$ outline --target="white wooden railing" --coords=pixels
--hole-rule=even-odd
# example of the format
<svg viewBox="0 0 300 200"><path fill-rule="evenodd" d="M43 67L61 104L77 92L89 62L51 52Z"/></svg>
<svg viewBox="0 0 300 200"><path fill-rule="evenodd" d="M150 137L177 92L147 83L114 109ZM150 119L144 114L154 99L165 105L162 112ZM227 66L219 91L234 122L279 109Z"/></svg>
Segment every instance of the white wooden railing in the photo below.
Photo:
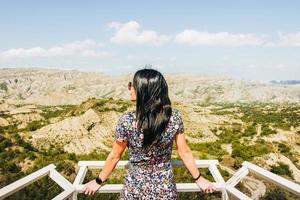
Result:
<svg viewBox="0 0 300 200"><path fill-rule="evenodd" d="M238 199L248 200L252 199L234 187L240 182L240 181L250 173L251 173L284 189L300 197L300 185L272 173L256 165L246 162L243 163L241 167L226 183L218 170L217 165L219 164L217 160L195 160L197 168L208 168L213 176L215 182L213 182L218 191L222 192L222 199L225 200L229 199L229 194ZM79 170L73 184L71 183L55 170L55 165L51 164L35 172L0 189L0 200L16 192L30 184L47 175L65 190L56 196L54 200L67 199L77 200L77 195L82 192L84 186L83 181L89 169L100 169L104 167L105 161L79 161ZM105 184L100 188L99 193L119 193L124 185L122 184ZM198 186L194 183L177 183L176 185L178 192L198 192L199 190ZM124 168L128 168L129 164L129 161L119 161L115 167L120 169ZM183 162L176 160L172 160L172 166L183 166Z"/></svg>
<svg viewBox="0 0 300 200"><path fill-rule="evenodd" d="M249 174L249 172L253 173L256 176L276 185L282 188L283 189L295 194L296 195L300 197L300 185L281 177L262 168L246 161L242 163L242 167L226 182L226 191L234 196L239 199L248 200L252 199L243 193L236 189L235 186L245 177Z"/></svg>
<svg viewBox="0 0 300 200"><path fill-rule="evenodd" d="M59 194L55 197L52 199L57 200L66 199L70 197L73 193L75 190L72 184L59 173L55 170L56 166L52 164L49 165L43 168L12 183L0 189L0 199L3 199L8 196L20 190L30 184L42 178L47 175L61 187L65 190Z"/></svg>

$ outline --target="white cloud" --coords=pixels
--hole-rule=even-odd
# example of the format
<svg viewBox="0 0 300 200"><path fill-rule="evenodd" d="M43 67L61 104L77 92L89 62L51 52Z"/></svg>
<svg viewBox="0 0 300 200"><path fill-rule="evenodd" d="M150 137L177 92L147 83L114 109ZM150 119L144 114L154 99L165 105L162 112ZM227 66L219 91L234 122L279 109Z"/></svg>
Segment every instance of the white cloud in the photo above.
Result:
<svg viewBox="0 0 300 200"><path fill-rule="evenodd" d="M134 60L138 58L136 55L127 55L127 59L130 60Z"/></svg>
<svg viewBox="0 0 300 200"><path fill-rule="evenodd" d="M171 62L175 62L177 58L176 57L172 57L168 60Z"/></svg>
<svg viewBox="0 0 300 200"><path fill-rule="evenodd" d="M278 41L272 42L267 43L266 46L271 47L300 47L300 32L284 34L283 35L280 31L278 34Z"/></svg>
<svg viewBox="0 0 300 200"><path fill-rule="evenodd" d="M175 38L175 42L179 44L193 46L198 46L202 45L207 46L242 46L246 45L255 46L261 45L265 42L264 40L265 36L259 36L255 34L249 33L244 33L234 34L226 32L208 33L210 32L202 32L194 30L188 29L189 30L184 30L184 31L177 34Z"/></svg>
<svg viewBox="0 0 300 200"><path fill-rule="evenodd" d="M159 56L149 55L135 55L129 54L131 55L127 55L127 59L131 61L139 61L144 63L148 63L155 64L159 62L169 63L173 63L178 59L174 56L170 57Z"/></svg>
<svg viewBox="0 0 300 200"><path fill-rule="evenodd" d="M103 46L101 43L98 43L93 40L85 40L81 41L77 41L47 48L38 47L28 48L27 49L23 48L16 48L10 49L0 52L0 58L5 59L21 58L44 57L68 56L74 56L93 57L104 56L108 55L108 53L99 49L99 48Z"/></svg>
<svg viewBox="0 0 300 200"><path fill-rule="evenodd" d="M111 39L111 42L119 44L145 44L155 46L159 46L169 41L170 40L170 36L166 35L161 35L156 32L152 30L141 30L140 27L139 23L135 21L130 21L126 23L115 22L111 22L108 27L116 31L114 35Z"/></svg>

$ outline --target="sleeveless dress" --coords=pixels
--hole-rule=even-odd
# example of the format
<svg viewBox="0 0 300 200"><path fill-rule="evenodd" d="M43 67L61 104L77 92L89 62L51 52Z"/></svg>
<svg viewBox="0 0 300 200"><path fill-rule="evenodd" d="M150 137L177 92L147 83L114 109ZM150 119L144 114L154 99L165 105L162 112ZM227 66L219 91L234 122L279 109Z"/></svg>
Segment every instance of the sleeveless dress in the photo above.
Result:
<svg viewBox="0 0 300 200"><path fill-rule="evenodd" d="M115 139L119 141L128 140L128 146L129 165L127 173L125 177L124 185L120 194L119 199L124 200L145 200L143 199L152 200L171 200L178 199L177 190L173 170L171 163L171 158L173 142L175 138L175 134L180 134L184 132L184 127L181 114L177 109L172 108L172 115L165 130L161 135L161 136L154 140L152 144L145 149L142 149L142 132L136 128L136 120L135 111L130 111L125 113L120 117L116 127Z"/></svg>

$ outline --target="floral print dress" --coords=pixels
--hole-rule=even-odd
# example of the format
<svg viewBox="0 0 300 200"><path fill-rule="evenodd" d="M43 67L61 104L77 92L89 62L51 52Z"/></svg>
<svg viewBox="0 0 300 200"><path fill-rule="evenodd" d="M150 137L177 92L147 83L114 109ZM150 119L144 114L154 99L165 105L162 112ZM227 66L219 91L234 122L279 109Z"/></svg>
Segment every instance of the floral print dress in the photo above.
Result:
<svg viewBox="0 0 300 200"><path fill-rule="evenodd" d="M142 148L142 142L143 136L142 132L137 129L135 111L130 111L123 114L120 118L116 127L115 139L119 141L128 141L128 145L129 165L128 172L125 177L125 182L120 195L120 199L125 200L132 199L136 200L138 199L145 200L143 199L152 200L152 199L169 200L178 199L178 196L171 161L172 147L175 134L179 133L180 134L184 132L184 127L181 114L177 109L172 108L172 115L167 126L165 131L161 135L161 136L154 140L152 144L145 149Z"/></svg>

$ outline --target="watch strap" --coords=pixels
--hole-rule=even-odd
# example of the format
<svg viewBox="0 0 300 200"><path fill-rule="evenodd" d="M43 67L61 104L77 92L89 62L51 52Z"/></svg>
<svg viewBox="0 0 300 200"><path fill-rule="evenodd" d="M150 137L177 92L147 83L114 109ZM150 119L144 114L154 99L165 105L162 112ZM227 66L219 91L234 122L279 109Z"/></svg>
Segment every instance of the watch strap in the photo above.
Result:
<svg viewBox="0 0 300 200"><path fill-rule="evenodd" d="M100 185L104 182L106 181L102 181L102 180L98 175L96 178L96 182Z"/></svg>
<svg viewBox="0 0 300 200"><path fill-rule="evenodd" d="M196 181L200 178L201 174L200 172L197 178L193 178L194 180L195 181Z"/></svg>

